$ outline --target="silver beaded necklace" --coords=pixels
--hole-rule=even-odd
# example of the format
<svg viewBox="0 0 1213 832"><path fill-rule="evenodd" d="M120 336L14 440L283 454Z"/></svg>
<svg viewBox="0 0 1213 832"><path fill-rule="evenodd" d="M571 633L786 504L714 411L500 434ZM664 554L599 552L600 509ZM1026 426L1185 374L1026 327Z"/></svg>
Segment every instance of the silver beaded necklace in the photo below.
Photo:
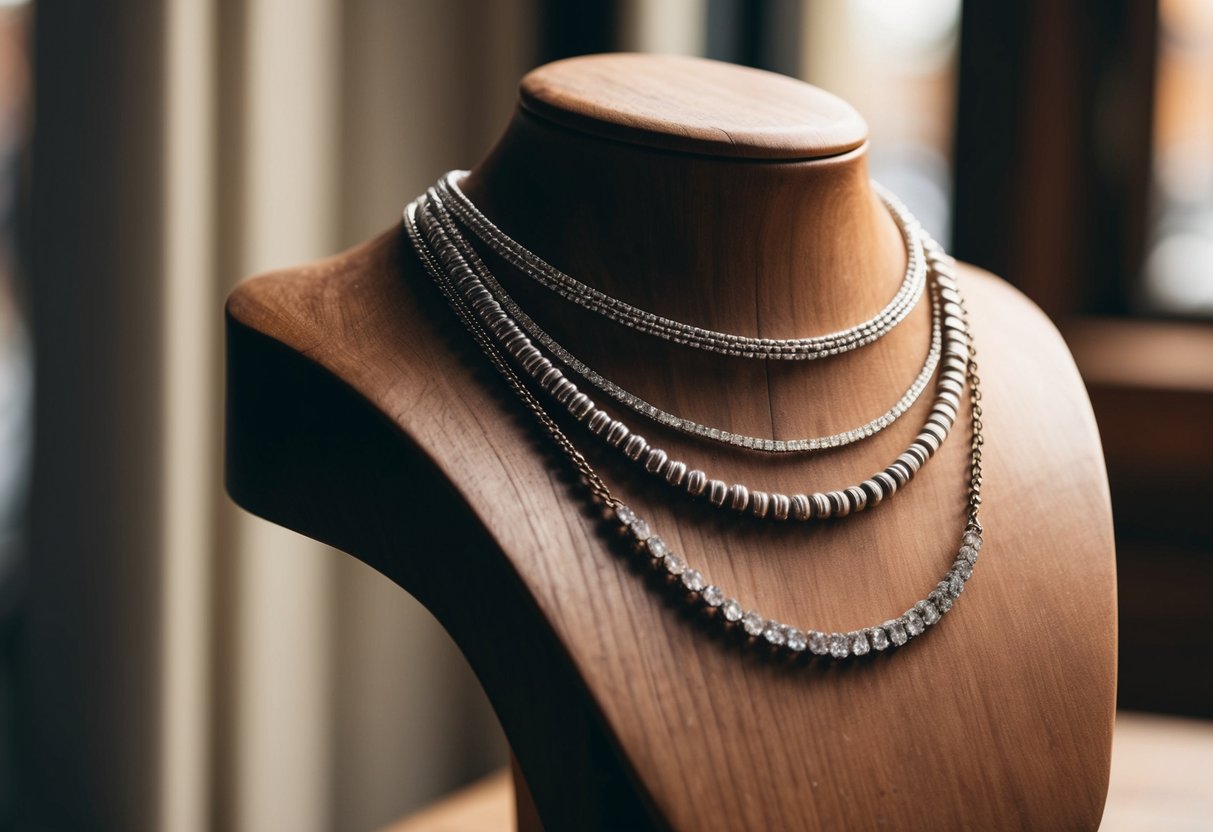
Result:
<svg viewBox="0 0 1213 832"><path fill-rule="evenodd" d="M668 455L600 407L584 393L536 346L482 282L482 274L467 258L471 248L441 220L441 195L433 188L426 194L425 209L419 213L420 229L448 272L459 276L455 284L484 327L535 382L575 418L649 473L694 497L704 497L712 505L775 520L816 521L861 512L889 498L908 483L946 439L959 410L967 360L965 327L959 317L942 315L942 305L950 304L955 310L959 295L950 276L936 269L933 278L933 341L940 337L938 330L946 331L944 364L937 386L936 398L922 429L911 445L888 466L861 483L834 490L789 495L752 488L742 483L729 484ZM947 256L928 238L930 262Z"/></svg>
<svg viewBox="0 0 1213 832"><path fill-rule="evenodd" d="M444 178L430 195L429 201L435 218L446 237L452 240L484 286L529 337L550 352L555 359L628 408L660 424L694 436L749 449L774 453L806 452L841 447L870 437L891 425L915 403L933 376L940 358L941 344L938 303L933 305L932 339L922 368L900 399L883 414L855 428L820 437L784 439L780 440L743 434L703 424L668 412L617 385L588 366L561 345L528 315L496 279L472 246L465 240L446 207L452 192ZM917 223L907 223L906 233L914 236L915 248L921 250ZM905 222L905 210L893 213L898 222ZM531 278L540 278L529 268L524 270Z"/></svg>
<svg viewBox="0 0 1213 832"><path fill-rule="evenodd" d="M952 347L963 350L963 356L949 351L948 358L963 362L963 378L969 390L971 434L967 516L956 557L938 585L898 617L870 627L844 632L794 627L766 617L727 594L668 547L646 522L617 498L510 365L502 346L519 361L519 353L533 346L520 330L499 341L494 338L492 322L486 327L482 320L501 322L509 318L483 285L476 287L476 275L451 241L438 239L436 246L419 228L419 224L436 227L424 197L405 208L404 228L424 267L482 352L582 476L592 497L606 508L620 529L634 544L634 550L676 585L696 599L705 613L731 628L739 624L755 645L764 643L795 654L804 652L843 659L899 646L924 632L950 610L972 574L984 536L978 516L981 503L983 430L980 387L975 350L969 337L967 312L952 273L953 262L936 247L932 265L944 304L956 307L952 325L965 336ZM548 369L556 369L537 351L522 364L548 362ZM509 345L528 342L517 352ZM958 394L953 410L960 409Z"/></svg>

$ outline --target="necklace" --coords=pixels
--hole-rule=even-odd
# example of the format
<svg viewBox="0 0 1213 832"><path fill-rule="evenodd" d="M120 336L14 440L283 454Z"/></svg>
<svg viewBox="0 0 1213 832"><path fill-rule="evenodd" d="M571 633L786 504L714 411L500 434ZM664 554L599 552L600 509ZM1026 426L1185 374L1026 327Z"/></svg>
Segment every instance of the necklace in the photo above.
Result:
<svg viewBox="0 0 1213 832"><path fill-rule="evenodd" d="M436 221L493 297L531 339L548 350L555 359L628 408L661 424L687 434L749 449L777 453L813 451L844 446L872 436L892 424L913 405L929 382L939 362L941 343L938 303L933 303L932 340L922 368L902 397L885 413L856 428L821 437L783 440L747 435L705 425L667 412L631 393L598 373L578 359L539 326L513 299L462 235L447 209L445 196L448 191L430 193L427 198Z"/></svg>
<svg viewBox="0 0 1213 832"><path fill-rule="evenodd" d="M492 295L436 215L441 205L441 196L431 189L416 216L422 234L445 270L453 275L453 285L478 318L480 325L495 336L503 351L511 355L522 369L574 417L645 470L694 497L705 497L712 505L771 519L808 521L847 516L875 506L905 486L945 441L959 410L967 358L967 330L961 317L936 314L933 320L947 332L943 366L937 386L936 400L918 437L888 467L859 484L831 491L788 495L759 490L740 483L730 485L671 457L595 404L538 349ZM947 258L933 241L928 241L938 300L958 312L960 295L948 270Z"/></svg>
<svg viewBox="0 0 1213 832"><path fill-rule="evenodd" d="M634 329L691 347L733 356L764 359L813 360L843 353L870 343L883 336L907 316L923 293L926 271L918 224L897 198L874 182L873 187L898 226L907 249L907 268L900 288L888 305L872 318L843 330L825 335L798 339L755 338L714 331L676 321L636 307L593 288L560 271L507 235L482 213L460 188L459 181L467 171L451 171L440 180L436 189L449 198L452 211L461 222L497 254L546 288L577 304Z"/></svg>
<svg viewBox="0 0 1213 832"><path fill-rule="evenodd" d="M699 601L701 609L730 628L739 624L755 645L763 643L795 653L807 652L842 659L898 646L923 633L951 609L971 577L984 539L978 516L981 503L983 430L980 385L975 350L966 336L965 379L969 390L971 432L967 516L956 557L938 584L897 618L856 630L838 632L790 626L746 608L670 549L645 521L618 499L517 374L475 314L473 307L457 289L454 279L465 279L472 271L448 273L441 262L455 248L448 242L433 250L417 227L421 199L410 204L404 211L404 228L424 267L485 356L583 478L592 498L605 506L621 529L633 542L635 551L667 576L671 584L680 587ZM967 336L967 314L957 288L953 287L960 320ZM940 259L936 268L947 273L951 268L950 259Z"/></svg>

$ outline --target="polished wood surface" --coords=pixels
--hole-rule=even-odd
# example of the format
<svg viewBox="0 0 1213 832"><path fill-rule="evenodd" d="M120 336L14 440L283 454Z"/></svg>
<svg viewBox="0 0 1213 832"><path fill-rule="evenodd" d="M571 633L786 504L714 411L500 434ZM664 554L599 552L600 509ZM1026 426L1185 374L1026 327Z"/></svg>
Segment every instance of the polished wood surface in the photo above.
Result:
<svg viewBox="0 0 1213 832"><path fill-rule="evenodd" d="M965 266L959 276L971 308L986 403L986 546L975 576L954 610L927 636L903 649L851 664L781 660L744 647L741 636L704 623L611 542L564 464L486 366L395 229L329 261L248 280L229 298L229 491L249 510L338 546L381 570L429 606L463 649L493 702L547 828L809 829L844 828L1096 828L1105 796L1115 691L1115 576L1107 490L1097 432L1081 383L1060 337L1038 310L1003 282ZM801 135L786 146L805 162L741 158L725 136L717 154L672 152L564 126L524 108L467 183L468 191L506 230L576 276L653 310L701 325L768 337L820 333L867 318L894 294L905 262L896 229L868 188L863 144L843 155L806 156ZM653 484L572 427L568 431L616 489L711 578L773 617L823 629L850 629L893 617L933 586L950 562L963 521L967 432L962 426L907 489L869 513L816 527L772 526L713 512ZM698 354L610 324L546 297L503 270L501 276L545 326L606 375L668 409L721 426L772 436L810 435L852 426L886 410L918 371L928 342L926 304L878 344L826 362L748 362ZM928 404L922 401L902 421L872 440L823 455L779 459L704 445L628 419L653 442L723 478L790 492L848 485L889 463L913 437ZM662 64L634 63L630 79L616 66L616 83L658 100L677 88L660 82ZM775 99L785 87L746 73L752 99ZM724 95L698 119L728 118L734 104ZM706 103L720 67L712 66L694 97ZM549 67L548 86L558 86L567 62Z"/></svg>
<svg viewBox="0 0 1213 832"><path fill-rule="evenodd" d="M1107 805L1100 827L1101 832L1139 832L1151 829L1165 829L1171 832L1205 832L1213 815L1213 722L1122 711L1117 715ZM514 803L509 772L503 769L385 828L382 832L500 832L514 827Z"/></svg>
<svg viewBox="0 0 1213 832"><path fill-rule="evenodd" d="M772 159L806 159L841 154L858 148L866 139L867 126L855 110L835 95L787 77L760 70L675 55L612 54L569 59L541 67L521 79L520 103L523 108L551 122L595 135L657 148L712 155Z"/></svg>

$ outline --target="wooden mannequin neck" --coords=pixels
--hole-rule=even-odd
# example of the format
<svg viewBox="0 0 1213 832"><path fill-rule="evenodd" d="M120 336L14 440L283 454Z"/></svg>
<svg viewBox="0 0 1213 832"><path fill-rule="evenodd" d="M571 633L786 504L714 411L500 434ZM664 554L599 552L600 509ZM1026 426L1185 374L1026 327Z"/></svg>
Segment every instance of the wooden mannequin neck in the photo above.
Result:
<svg viewBox="0 0 1213 832"><path fill-rule="evenodd" d="M820 91L779 76L701 61L721 70L705 74L700 67L678 89L668 88L669 71L653 72L650 63L672 60L642 56L598 56L547 65L524 79L521 106L496 147L465 181L465 190L504 230L550 262L583 281L649 309L686 322L747 335L791 337L845 327L870 316L894 294L905 266L904 247L895 225L871 189L866 170L866 127L850 107ZM577 74L605 61L617 86L604 88L599 77L582 91ZM786 108L788 82L808 96L802 109ZM786 105L775 117L760 108L767 97L777 97ZM686 109L686 99L712 103L712 112Z"/></svg>

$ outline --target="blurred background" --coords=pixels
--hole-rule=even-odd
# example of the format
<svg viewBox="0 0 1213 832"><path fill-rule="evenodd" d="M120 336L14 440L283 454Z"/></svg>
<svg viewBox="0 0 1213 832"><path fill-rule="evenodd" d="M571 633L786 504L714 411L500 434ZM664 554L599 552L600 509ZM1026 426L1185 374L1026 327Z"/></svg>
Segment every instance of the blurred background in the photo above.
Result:
<svg viewBox="0 0 1213 832"><path fill-rule="evenodd" d="M798 76L847 98L870 123L872 168L957 255L1015 283L1060 324L1089 386L1103 435L1115 505L1119 558L1122 710L1193 718L1189 723L1140 717L1133 727L1206 738L1213 711L1213 67L1213 3L1203 0L980 3L957 0L498 0L127 0L0 3L0 828L289 830L375 829L506 762L506 747L476 681L443 631L410 597L353 559L240 513L222 494L222 299L242 276L335 253L397 222L401 206L447 169L475 164L507 121L520 75L536 64L574 54L625 49L705 55ZM1115 828L1199 828L1134 822L1130 798Z"/></svg>

